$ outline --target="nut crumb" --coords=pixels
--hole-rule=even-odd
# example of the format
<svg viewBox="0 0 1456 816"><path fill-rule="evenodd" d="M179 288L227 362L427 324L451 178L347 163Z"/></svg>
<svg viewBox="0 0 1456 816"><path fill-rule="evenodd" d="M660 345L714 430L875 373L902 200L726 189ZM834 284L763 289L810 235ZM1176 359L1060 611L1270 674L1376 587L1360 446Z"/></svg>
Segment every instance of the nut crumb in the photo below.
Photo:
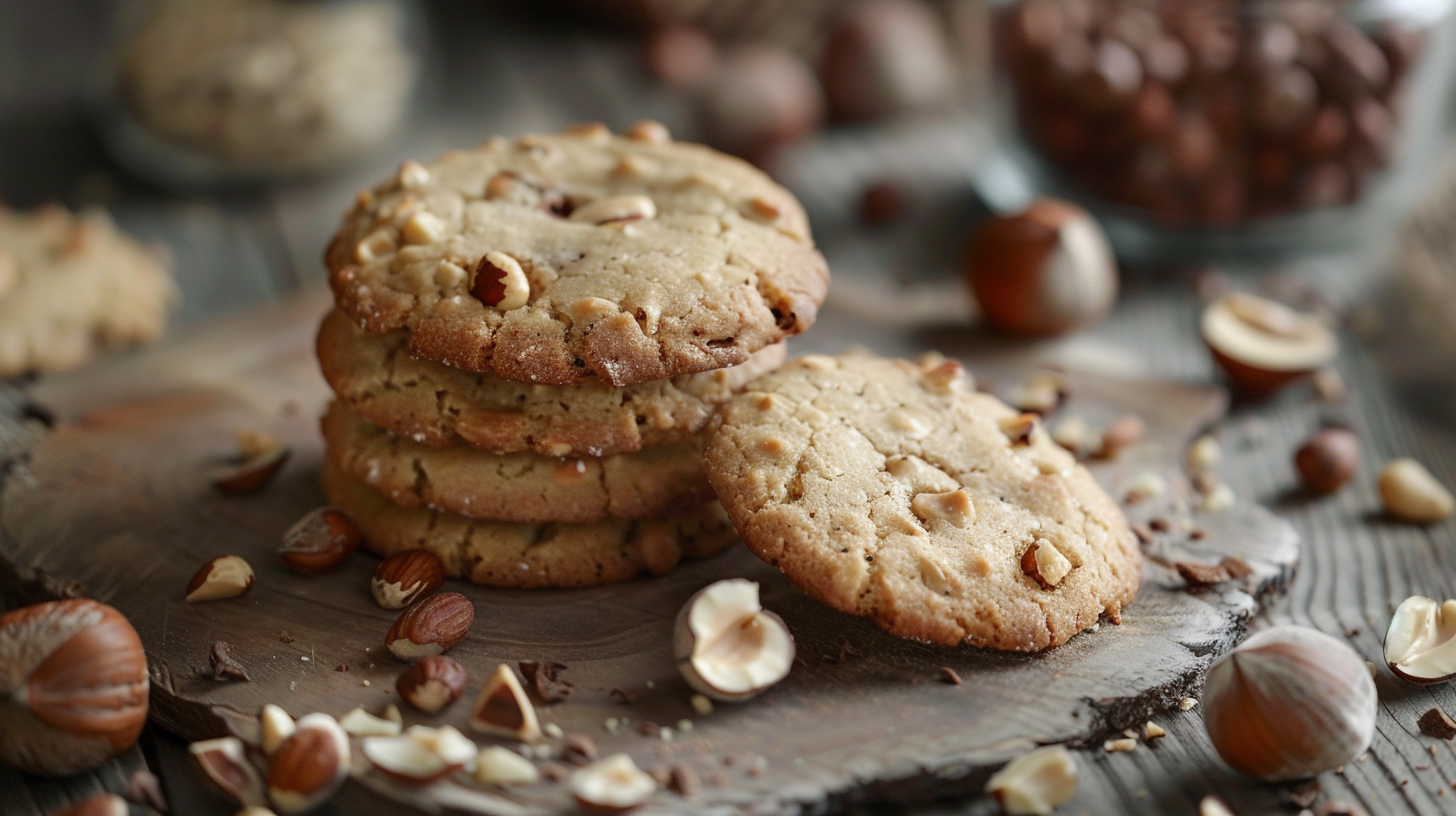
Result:
<svg viewBox="0 0 1456 816"><path fill-rule="evenodd" d="M1103 746L1104 750L1108 753L1123 752L1130 752L1135 750L1137 746L1137 740L1130 738L1122 738L1106 741Z"/></svg>
<svg viewBox="0 0 1456 816"><path fill-rule="evenodd" d="M638 695L632 692L618 688L614 688L609 691L608 696L616 698L619 703L623 705L629 705L634 703L638 700Z"/></svg>
<svg viewBox="0 0 1456 816"><path fill-rule="evenodd" d="M1148 721L1144 726L1143 733L1144 740L1149 742L1166 736L1167 733L1165 729L1153 721Z"/></svg>
<svg viewBox="0 0 1456 816"><path fill-rule="evenodd" d="M697 791L701 782L696 771L690 767L679 764L670 767L667 787L684 798L691 798Z"/></svg>
<svg viewBox="0 0 1456 816"><path fill-rule="evenodd" d="M960 675L953 669L943 665L939 670L940 674L940 679L945 683L958 686L962 685L963 681Z"/></svg>
<svg viewBox="0 0 1456 816"><path fill-rule="evenodd" d="M596 744L589 736L582 734L572 734L567 737L565 748L565 757L570 764L585 765L597 760L599 753Z"/></svg>
<svg viewBox="0 0 1456 816"><path fill-rule="evenodd" d="M1178 706L1181 711L1188 711L1194 708L1198 705L1198 701L1196 699L1189 696L1185 696L1179 702Z"/></svg>
<svg viewBox="0 0 1456 816"><path fill-rule="evenodd" d="M1425 735L1445 740L1456 738L1456 722L1441 709L1433 707L1419 718L1418 723L1421 732Z"/></svg>
<svg viewBox="0 0 1456 816"><path fill-rule="evenodd" d="M250 678L246 670L233 656L233 648L231 644L225 641L217 640L212 645L209 659L211 678L218 681L237 680L249 682Z"/></svg>
<svg viewBox="0 0 1456 816"><path fill-rule="evenodd" d="M519 666L522 676L532 685L542 701L549 704L564 700L570 695L573 685L570 681L562 679L559 674L568 668L563 664L554 662L520 661Z"/></svg>
<svg viewBox="0 0 1456 816"><path fill-rule="evenodd" d="M349 665L346 663L341 663L336 666L335 671L338 672L345 673L349 671Z"/></svg>
<svg viewBox="0 0 1456 816"><path fill-rule="evenodd" d="M712 713L714 707L712 701L704 695L700 694L694 694L690 700L690 704L694 711L700 715L707 715Z"/></svg>

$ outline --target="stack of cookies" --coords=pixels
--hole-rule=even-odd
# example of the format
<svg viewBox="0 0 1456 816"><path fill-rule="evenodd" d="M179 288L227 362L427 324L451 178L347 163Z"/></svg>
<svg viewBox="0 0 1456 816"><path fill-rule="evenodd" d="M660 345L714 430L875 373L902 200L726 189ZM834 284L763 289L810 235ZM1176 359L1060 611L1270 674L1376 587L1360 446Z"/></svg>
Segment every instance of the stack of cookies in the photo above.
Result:
<svg viewBox="0 0 1456 816"><path fill-rule="evenodd" d="M683 558L712 556L736 540L703 470L700 433L721 402L784 360L783 339L810 326L827 291L828 273L800 206L789 193L743 162L698 146L673 142L660 124L644 122L617 137L598 124L573 128L559 135L490 140L473 150L450 152L429 166L407 161L389 183L361 194L325 255L337 307L323 322L317 343L321 367L337 398L322 421L327 453L322 482L330 502L352 516L377 554L427 548L441 557L450 575L489 585L520 587L584 586L667 572Z"/></svg>

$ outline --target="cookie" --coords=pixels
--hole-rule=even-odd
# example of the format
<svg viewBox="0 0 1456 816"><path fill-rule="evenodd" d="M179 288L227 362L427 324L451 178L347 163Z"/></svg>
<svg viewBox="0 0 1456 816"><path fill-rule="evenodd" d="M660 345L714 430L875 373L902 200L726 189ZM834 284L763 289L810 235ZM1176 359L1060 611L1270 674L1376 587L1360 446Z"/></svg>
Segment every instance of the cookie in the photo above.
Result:
<svg viewBox="0 0 1456 816"><path fill-rule="evenodd" d="M806 215L792 195L747 163L696 145L673 142L659 124L640 123L619 137L599 125L574 128L560 135L491 139L474 150L450 152L428 166L406 161L393 181L361 195L325 254L338 306L371 334L406 330L411 354L458 368L538 384L576 384L596 379L617 387L742 364L752 353L811 326L828 289L828 267L811 239Z"/></svg>
<svg viewBox="0 0 1456 816"><path fill-rule="evenodd" d="M100 352L155 341L164 331L168 309L177 298L164 258L119 232L105 213L94 211L75 216L53 205L26 215L0 208L0 378L35 371L55 371L78 367Z"/></svg>
<svg viewBox="0 0 1456 816"><path fill-rule="evenodd" d="M370 485L401 507L424 505L474 518L521 522L591 522L609 518L630 519L688 511L714 499L703 470L699 441L695 440L601 459L543 457L528 453L493 454L467 446L434 448L395 436L361 418L336 401L321 422L329 459L344 472Z"/></svg>
<svg viewBox="0 0 1456 816"><path fill-rule="evenodd" d="M518 588L557 588L582 587L623 581L642 574L665 575L684 558L705 559L730 547L737 535L716 502L679 516L631 521L613 520L581 524L527 524L479 520L425 508L403 508L326 462L320 475L327 500L353 518L364 535L364 547L382 557L410 549L427 549L442 558L448 576L463 578L482 585Z"/></svg>
<svg viewBox="0 0 1456 816"><path fill-rule="evenodd" d="M575 386L534 385L463 371L409 356L403 331L377 337L355 326L343 313L336 311L326 317L320 329L316 348L322 370L335 394L361 417L398 435L429 446L446 446L465 443L496 453L529 452L545 456L605 457L688 440L699 432L722 403L748 381L780 365L786 355L782 342L754 353L746 363L735 367L618 388L594 381Z"/></svg>
<svg viewBox="0 0 1456 816"><path fill-rule="evenodd" d="M1037 651L1061 644L1107 615L1115 619L1136 594L1140 578L1140 550L1119 508L1072 455L1055 444L1033 415L1021 415L992 396L973 392L958 363L930 358L919 364L864 355L813 356L793 361L755 381L726 404L707 432L705 466L721 501L749 548L812 596L841 611L869 617L892 634L947 645L964 643L1005 650Z"/></svg>

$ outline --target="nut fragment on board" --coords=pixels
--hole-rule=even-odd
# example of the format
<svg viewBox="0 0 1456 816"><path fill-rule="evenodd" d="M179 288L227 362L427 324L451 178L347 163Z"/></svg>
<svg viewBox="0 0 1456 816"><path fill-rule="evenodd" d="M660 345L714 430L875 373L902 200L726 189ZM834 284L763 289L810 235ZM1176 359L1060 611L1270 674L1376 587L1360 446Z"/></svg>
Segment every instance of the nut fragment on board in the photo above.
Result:
<svg viewBox="0 0 1456 816"><path fill-rule="evenodd" d="M475 702L470 719L470 727L478 732L509 737L525 742L531 742L540 738L542 733L536 713L516 675L509 665L501 663L486 683Z"/></svg>
<svg viewBox="0 0 1456 816"><path fill-rule="evenodd" d="M417 549L397 552L383 560L377 568L371 580L371 591L377 603L384 609L402 609L439 589L444 583L444 567L439 557L430 551Z"/></svg>
<svg viewBox="0 0 1456 816"><path fill-rule="evenodd" d="M1398 606L1387 629L1383 650L1385 661L1394 674L1409 681L1422 684L1443 682L1456 677L1456 600L1437 601L1426 596L1411 596Z"/></svg>
<svg viewBox="0 0 1456 816"><path fill-rule="evenodd" d="M469 680L469 674L461 664L447 656L435 655L424 659L413 665L400 676L396 683L396 688L402 699L420 711L435 714L461 697Z"/></svg>
<svg viewBox="0 0 1456 816"><path fill-rule="evenodd" d="M653 778L639 769L628 755L619 753L597 761L573 773L568 781L568 787L573 797L585 807L610 811L622 811L636 807L646 802L657 792L658 784Z"/></svg>
<svg viewBox="0 0 1456 816"><path fill-rule="evenodd" d="M535 765L515 752L500 746L490 746L481 750L478 756L474 776L475 781L488 785L504 786L533 784L539 781L540 773Z"/></svg>
<svg viewBox="0 0 1456 816"><path fill-rule="evenodd" d="M761 693L785 678L793 665L795 650L794 640L786 625L779 616L762 608L759 599L759 584L743 579L724 579L704 587L691 597L680 610L674 626L674 650L680 671L693 689L715 700L732 702L746 700Z"/></svg>
<svg viewBox="0 0 1456 816"><path fill-rule="evenodd" d="M340 510L330 507L319 507L304 516L285 532L278 552L284 563L297 572L307 575L314 575L339 567L358 549L362 540L362 534L351 518Z"/></svg>
<svg viewBox="0 0 1456 816"><path fill-rule="evenodd" d="M1379 475L1378 485L1386 510L1393 516L1405 521L1428 524L1444 520L1456 512L1456 501L1449 489L1442 484L1419 462L1410 458L1398 458L1387 463Z"/></svg>
<svg viewBox="0 0 1456 816"><path fill-rule="evenodd" d="M235 598L246 594L252 587L255 576L252 568L243 558L233 555L225 555L212 559L201 567L190 580L185 595L185 600L190 603Z"/></svg>
<svg viewBox="0 0 1456 816"><path fill-rule="evenodd" d="M1050 816L1056 808L1070 799L1075 792L1078 781L1078 767L1071 753L1064 746L1046 746L1016 758L991 777L985 790L995 798L1006 813L1012 816Z"/></svg>
<svg viewBox="0 0 1456 816"><path fill-rule="evenodd" d="M1440 708L1431 708L1418 719L1418 727L1423 734L1448 741L1456 737L1456 722Z"/></svg>
<svg viewBox="0 0 1456 816"><path fill-rule="evenodd" d="M366 737L361 743L361 752L376 770L397 781L413 785L428 784L458 771L466 769L476 761L477 751L475 744L456 729L448 725L437 728L415 725L402 734Z"/></svg>
<svg viewBox="0 0 1456 816"><path fill-rule="evenodd" d="M398 735L402 729L401 723L370 714L361 706L353 709L340 717L338 721L341 728L348 734L355 737L388 736Z"/></svg>
<svg viewBox="0 0 1456 816"><path fill-rule="evenodd" d="M200 769L221 791L238 804L246 806L258 806L267 804L262 777L247 757L244 744L237 737L224 737L196 742L189 745L188 752Z"/></svg>
<svg viewBox="0 0 1456 816"><path fill-rule="evenodd" d="M212 481L213 486L218 492L231 495L245 495L260 491L270 483L282 469L291 456L291 449L280 446L274 448L262 450L246 457L213 476Z"/></svg>

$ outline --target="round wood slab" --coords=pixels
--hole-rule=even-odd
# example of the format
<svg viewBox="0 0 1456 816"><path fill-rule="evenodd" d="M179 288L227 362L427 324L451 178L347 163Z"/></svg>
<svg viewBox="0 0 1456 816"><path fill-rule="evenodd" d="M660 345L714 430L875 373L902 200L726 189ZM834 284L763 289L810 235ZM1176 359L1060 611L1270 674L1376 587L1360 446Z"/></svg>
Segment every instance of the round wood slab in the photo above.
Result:
<svg viewBox="0 0 1456 816"><path fill-rule="evenodd" d="M991 771L1017 753L1043 743L1094 744L1112 732L1139 725L1196 689L1208 662L1235 642L1263 596L1286 585L1297 561L1297 537L1290 525L1247 501L1220 513L1190 515L1206 535L1195 541L1177 523L1149 545L1142 592L1121 618L1041 656L939 648L893 638L866 621L838 614L814 602L741 547L662 577L576 591L505 591L451 582L474 602L478 614L471 635L451 653L473 673L465 699L433 718L405 709L406 722L464 724L478 686L499 662L557 661L573 687L568 700L537 707L543 721L592 738L603 755L626 751L642 768L691 767L703 782L689 799L664 791L641 813L797 813L877 799L909 799L978 791ZM374 712L396 699L393 682L404 666L383 649L383 636L396 615L373 604L367 582L378 559L361 554L337 572L309 579L286 570L274 553L284 529L323 500L315 481L321 456L316 419L329 396L312 358L313 330L328 304L318 294L214 324L143 354L43 382L30 397L57 419L8 442L14 453L0 500L0 579L48 596L83 594L115 605L133 622L149 652L155 721L189 740L231 733L256 741L259 707L274 702L297 716L317 710L339 715L360 704ZM760 581L764 605L782 615L796 637L800 656L788 680L755 700L698 715L671 658L671 624L682 602L707 582L732 575ZM1141 473L1159 472L1171 487L1168 494L1127 506L1130 520L1177 519L1187 487L1179 465L1187 440L1224 411L1222 391L1166 383L1071 375L1070 411L1098 424L1132 411L1148 422L1148 441L1093 472L1118 497ZM474 787L466 779L412 790L360 772L339 798L355 813L398 813L402 802L426 812L521 814L575 811L562 786L552 782L506 791ZM221 496L208 481L235 448L234 433L244 427L268 431L292 445L293 457L269 489L248 498ZM201 563L222 553L245 556L258 573L252 593L240 599L191 605L183 601L184 586ZM1244 560L1250 575L1193 592L1172 565L1183 560L1215 565L1228 556ZM214 681L208 668L210 649L218 639L229 643L251 681ZM1024 376L1026 369L984 372L966 361L978 375ZM943 682L942 666L955 670L963 684Z"/></svg>

